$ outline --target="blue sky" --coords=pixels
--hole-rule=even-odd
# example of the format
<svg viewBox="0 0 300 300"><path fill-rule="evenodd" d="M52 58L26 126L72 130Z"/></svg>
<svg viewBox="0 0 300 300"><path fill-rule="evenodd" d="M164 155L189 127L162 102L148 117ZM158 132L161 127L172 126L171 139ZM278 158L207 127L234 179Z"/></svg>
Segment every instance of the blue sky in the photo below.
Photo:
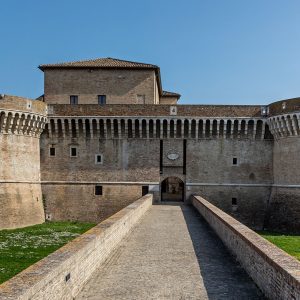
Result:
<svg viewBox="0 0 300 300"><path fill-rule="evenodd" d="M1 21L0 32L1 41L0 54L0 92L10 94L34 98L43 93L43 73L37 69L38 64L102 57L112 57L156 64L161 67L163 89L181 93L181 104L265 104L276 100L300 96L300 1L296 0L187 0L183 1L171 0L109 0L104 1L100 0L0 0Z"/></svg>

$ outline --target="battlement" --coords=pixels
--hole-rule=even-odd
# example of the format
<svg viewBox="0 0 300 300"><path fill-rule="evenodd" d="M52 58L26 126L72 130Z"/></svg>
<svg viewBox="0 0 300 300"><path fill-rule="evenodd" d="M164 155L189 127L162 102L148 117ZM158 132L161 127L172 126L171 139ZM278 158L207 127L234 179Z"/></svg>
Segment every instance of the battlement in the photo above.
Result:
<svg viewBox="0 0 300 300"><path fill-rule="evenodd" d="M49 118L45 131L48 137L52 138L55 137L59 138L64 137L76 138L80 137L110 139L135 138L155 139L170 138L188 139L225 138L248 139L273 139L266 119L243 117L245 118L201 118L168 116L162 117L122 117L118 116L112 117L78 117L80 116L66 117L54 116Z"/></svg>
<svg viewBox="0 0 300 300"><path fill-rule="evenodd" d="M27 135L32 136L39 137L43 130L46 122L47 110L47 105L41 101L33 100L26 98L18 97L14 96L2 95L0 101L0 134L8 134Z"/></svg>

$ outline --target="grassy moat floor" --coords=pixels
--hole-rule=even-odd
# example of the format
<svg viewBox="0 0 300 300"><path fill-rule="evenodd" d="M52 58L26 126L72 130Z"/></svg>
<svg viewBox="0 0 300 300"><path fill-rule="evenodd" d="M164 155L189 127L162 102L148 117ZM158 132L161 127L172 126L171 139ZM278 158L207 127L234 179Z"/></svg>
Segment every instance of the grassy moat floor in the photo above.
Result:
<svg viewBox="0 0 300 300"><path fill-rule="evenodd" d="M289 254L299 260L300 260L300 235L292 235L280 233L265 231L259 231L257 233Z"/></svg>
<svg viewBox="0 0 300 300"><path fill-rule="evenodd" d="M40 225L36 225L19 229L7 230L0 230L0 284L12 277L18 273L56 250L68 242L86 231L96 225L91 223L63 222L47 222Z"/></svg>

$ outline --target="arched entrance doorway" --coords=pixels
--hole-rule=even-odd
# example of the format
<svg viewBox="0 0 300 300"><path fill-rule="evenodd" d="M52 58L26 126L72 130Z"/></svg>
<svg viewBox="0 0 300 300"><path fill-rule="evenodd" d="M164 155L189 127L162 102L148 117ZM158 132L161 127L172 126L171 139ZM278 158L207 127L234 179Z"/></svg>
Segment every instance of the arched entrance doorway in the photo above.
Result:
<svg viewBox="0 0 300 300"><path fill-rule="evenodd" d="M182 180L180 178L176 177L168 177L161 182L161 201L184 201L184 184Z"/></svg>

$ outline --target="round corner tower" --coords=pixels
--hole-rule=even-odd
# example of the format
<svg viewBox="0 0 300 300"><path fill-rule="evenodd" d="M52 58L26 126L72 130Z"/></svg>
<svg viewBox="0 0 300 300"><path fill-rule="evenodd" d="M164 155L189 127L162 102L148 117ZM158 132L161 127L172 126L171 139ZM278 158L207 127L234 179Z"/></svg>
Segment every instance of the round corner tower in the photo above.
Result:
<svg viewBox="0 0 300 300"><path fill-rule="evenodd" d="M1 159L0 170L0 201L1 205L0 216L0 229L7 228L14 228L27 226L41 223L45 221L40 179L40 148L39 141L40 135L43 130L46 120L47 106L43 102L19 97L4 95L0 95L0 155Z"/></svg>
<svg viewBox="0 0 300 300"><path fill-rule="evenodd" d="M270 213L268 223L272 229L283 231L288 229L291 231L300 232L300 184L299 180L300 176L300 161L299 157L300 141L300 98L296 98L275 102L269 106L269 123L271 131L274 137L273 160L273 185L270 200Z"/></svg>

